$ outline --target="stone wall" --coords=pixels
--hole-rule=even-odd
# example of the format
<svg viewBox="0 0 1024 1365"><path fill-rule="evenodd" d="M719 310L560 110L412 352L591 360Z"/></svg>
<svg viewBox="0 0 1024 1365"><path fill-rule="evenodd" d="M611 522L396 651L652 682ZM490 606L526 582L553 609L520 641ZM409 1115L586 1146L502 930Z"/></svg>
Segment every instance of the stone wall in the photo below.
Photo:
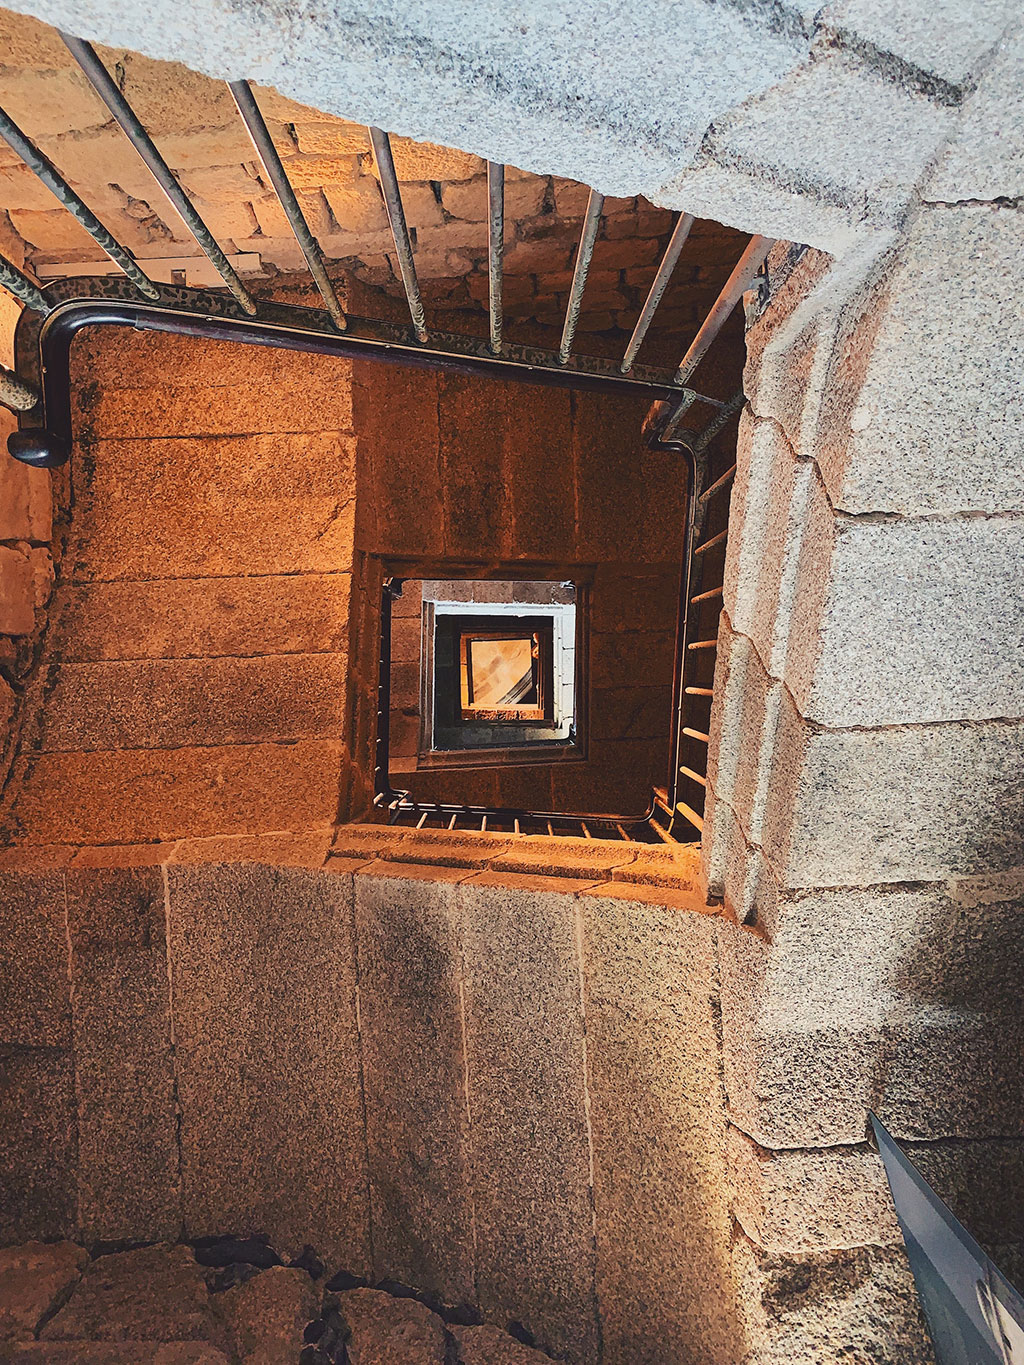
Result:
<svg viewBox="0 0 1024 1365"><path fill-rule="evenodd" d="M676 455L643 451L638 441L645 399L588 393L101 327L76 340L73 355L75 453L57 482L61 560L56 590L46 614L25 614L34 648L27 650L5 810L7 837L38 844L112 842L304 828L364 813L372 795L382 563L391 558L431 571L444 563L533 566L588 582L587 752L583 761L423 776L423 797L642 816L653 784L664 777L686 489Z"/></svg>
<svg viewBox="0 0 1024 1365"><path fill-rule="evenodd" d="M747 407L741 424L716 683L704 855L709 888L752 933L723 923L721 931L724 1063L739 1201L735 1215L750 1240L751 1273L765 1288L771 1358L818 1360L840 1332L859 1340L850 1310L896 1316L890 1247L899 1243L876 1159L866 1146L866 1111L874 1109L1011 1275L1019 1274L1021 1225L1004 1195L1024 1174L1019 977L1024 880L1020 567L1024 546L1024 488L1012 449L1020 401L1012 397L1023 335L1013 265L1024 245L1020 212L1006 205L921 206L901 243L864 273L809 252L748 339ZM798 1268L822 1297L812 1317L769 1287Z"/></svg>
<svg viewBox="0 0 1024 1365"><path fill-rule="evenodd" d="M0 783L12 759L20 685L34 664L33 643L44 620L44 610L54 578L51 551L52 520L50 478L44 471L32 470L5 457L0 463ZM8 294L0 297L0 364L13 367L15 330L21 309ZM16 419L10 411L0 407L0 441L6 449L6 436L16 429Z"/></svg>
<svg viewBox="0 0 1024 1365"><path fill-rule="evenodd" d="M0 1241L72 1237L88 1244L261 1234L286 1258L311 1243L331 1267L371 1281L393 1280L477 1311L501 1327L518 1322L542 1347L574 1363L733 1365L742 1351L730 1290L721 1091L714 1031L715 916L671 904L673 893L577 878L570 881L334 857L324 865L327 837L194 840L160 850L83 849L62 867L38 871L7 856L0 880L6 917L0 968L3 993Z"/></svg>
<svg viewBox="0 0 1024 1365"><path fill-rule="evenodd" d="M60 483L63 559L36 666L25 682L6 808L7 836L36 843L106 842L332 824L346 795L350 757L346 679L355 487L349 372L346 362L215 343L111 329L78 338L72 358L77 450ZM321 393L314 413L307 400L311 385Z"/></svg>
<svg viewBox="0 0 1024 1365"><path fill-rule="evenodd" d="M536 576L585 582L586 693L585 760L509 766L426 771L401 779L419 798L532 809L642 816L649 807L651 787L664 783L686 504L685 467L674 453L646 451L639 435L649 397L602 394L355 361L353 371L359 478L356 543L379 582L383 563L401 564L411 576L439 577L449 563L499 578ZM399 614L392 641L404 661L419 665L419 629ZM368 660L361 669L376 697L376 671ZM376 661L376 629L362 642ZM376 616L380 589L368 589Z"/></svg>
<svg viewBox="0 0 1024 1365"><path fill-rule="evenodd" d="M1021 692L1015 580L1022 506L1016 443L1019 431L1021 186L1020 31L1010 4L959 6L954 24L919 5L884 13L869 3L829 4L811 16L768 6L574 8L571 22L549 4L515 12L426 5L400 33L369 3L334 30L314 9L297 19L271 3L197 26L195 8L157 13L47 0L38 12L105 39L195 61L218 75L256 76L321 107L537 169L544 168L830 251L834 266L812 254L749 340L751 351L722 628L705 852L709 883L741 924L720 920L721 1022L737 1269L748 1359L758 1365L850 1358L911 1362L927 1356L878 1163L865 1144L867 1106L877 1109L971 1226L1013 1267L1021 1232L1014 1214L1021 1152L1019 981ZM625 1077L652 1074L643 1101L672 1070L642 1071L625 1045ZM446 919L445 885L424 894L422 914ZM644 1158L629 1148L615 1176ZM668 1112L686 1112L683 1095L668 1097Z"/></svg>

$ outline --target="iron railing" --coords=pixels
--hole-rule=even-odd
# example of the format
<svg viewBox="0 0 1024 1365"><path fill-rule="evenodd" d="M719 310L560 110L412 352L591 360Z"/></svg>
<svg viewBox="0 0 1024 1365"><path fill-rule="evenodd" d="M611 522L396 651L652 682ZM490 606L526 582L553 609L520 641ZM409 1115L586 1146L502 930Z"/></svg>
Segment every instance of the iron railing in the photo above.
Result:
<svg viewBox="0 0 1024 1365"><path fill-rule="evenodd" d="M715 310L676 373L637 365L635 360L680 256L693 221L691 215L680 215L620 364L574 352L588 272L602 218L603 196L591 190L577 249L559 349L517 347L504 339L502 297L505 246L504 166L488 162L488 338L440 336L429 331L389 135L380 128L367 129L377 169L409 311L411 335L390 335L385 344L421 349L425 357L492 357L540 371L561 371L573 379L594 378L609 385L616 378L653 391L661 401L656 408L658 435L670 437L682 414L697 402L720 412L724 404L687 386L697 343L705 349L718 328ZM253 298L94 48L83 39L61 34L69 51L223 280L235 306L214 308L219 326L232 319L266 321L269 309L280 326L280 305L268 305ZM208 292L169 292L149 278L139 263L102 223L54 165L9 115L0 110L0 134L121 270L129 292L94 282L90 291L94 298L144 299L156 307L208 316ZM355 334L357 340L375 340L375 329L368 319L357 330L350 327L317 243L308 225L249 82L235 81L228 87L326 306L329 331ZM43 290L12 263L0 257L0 284L43 317L67 297L52 285ZM767 250L767 240L755 237L730 280L731 293L715 307L729 310ZM15 457L25 459L30 449L35 463L57 465L67 458L67 448L59 444L47 457L45 440L39 435L16 444ZM319 333L327 329L309 322L308 310L296 310L296 326ZM241 328L233 333L239 341L252 338Z"/></svg>
<svg viewBox="0 0 1024 1365"><path fill-rule="evenodd" d="M368 130L409 312L410 327L346 316L249 82L235 81L228 86L323 301L323 311L254 299L94 49L86 41L62 33L66 46L223 280L229 295L155 283L28 136L0 109L0 134L123 272L123 278L60 280L43 289L12 263L0 256L0 283L31 311L19 353L21 374L0 369L0 402L18 412L20 429L8 439L10 454L28 464L56 468L69 458L72 446L69 352L72 337L82 327L103 322L331 354L357 355L472 372L498 372L529 382L649 392L653 401L643 428L648 446L677 451L687 463L691 493L685 532L669 776L643 820L439 805L428 810L391 788L387 773L387 705L380 705L375 804L387 808L390 819L436 820L456 827L463 821L519 830L526 825L589 835L592 827L614 837L674 839L680 821L701 830L709 713L727 525L727 491L733 471L717 467L714 442L743 406L742 391L729 400L711 398L689 383L725 323L764 265L772 240L753 236L674 373L637 364L637 357L681 255L695 219L680 213L620 362L577 353L574 348L589 269L601 223L604 197L591 189L580 235L559 346L556 351L519 345L505 339L502 306L505 243L504 166L487 164L488 335L485 339L429 330L389 135L376 126ZM684 429L683 418L696 404L711 409L711 418L700 431ZM388 698L382 652L381 700Z"/></svg>

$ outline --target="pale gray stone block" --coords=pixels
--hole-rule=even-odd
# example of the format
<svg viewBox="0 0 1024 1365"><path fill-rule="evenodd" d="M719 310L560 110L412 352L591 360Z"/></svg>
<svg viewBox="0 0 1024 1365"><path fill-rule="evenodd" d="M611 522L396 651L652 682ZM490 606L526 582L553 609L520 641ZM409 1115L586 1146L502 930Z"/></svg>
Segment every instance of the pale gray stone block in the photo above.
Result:
<svg viewBox="0 0 1024 1365"><path fill-rule="evenodd" d="M32 11L48 22L106 43L176 60L220 78L253 78L318 109L415 137L469 150L530 170L567 175L614 195L654 189L693 156L708 125L719 113L778 80L807 54L807 30L798 22L777 23L771 9L738 10L690 3L668 10L656 0L642 0L628 9L594 6L582 12L568 0L527 0L513 9L495 0L472 7L426 4L397 14L378 0L364 0L346 10L343 23L327 2L301 14L283 0L266 0L229 16L212 3L184 12L171 7L143 11L105 1L36 0Z"/></svg>
<svg viewBox="0 0 1024 1365"><path fill-rule="evenodd" d="M840 268L827 253L807 248L792 269L787 270L793 246L781 241L770 251L767 263L771 292L770 304L748 326L746 336L746 361L744 371L744 392L755 415L775 420L783 430L795 452L812 450L814 429L825 385L838 315L849 291L862 278L866 263L859 268L848 260Z"/></svg>
<svg viewBox="0 0 1024 1365"><path fill-rule="evenodd" d="M931 881L1010 868L1024 862L1024 765L1021 758L1024 723L1001 720L827 730L802 718L786 685L769 677L751 641L732 632L727 614L722 615L708 775L715 802L730 807L748 842L764 852L782 887L852 886L904 881ZM713 894L721 894L732 854L731 835L718 850L719 816L711 810L705 864Z"/></svg>
<svg viewBox="0 0 1024 1365"><path fill-rule="evenodd" d="M1024 722L971 722L864 730L824 731L799 718L785 689L775 694L779 707L773 753L749 755L767 769L763 818L757 837L786 887L851 886L902 881L931 881L1010 868L1024 863Z"/></svg>
<svg viewBox="0 0 1024 1365"><path fill-rule="evenodd" d="M1018 276L1024 245L1024 218L1012 209L973 204L949 208L926 207L917 216L882 279L863 292L860 312L852 303L822 413L818 439L811 453L818 460L834 506L846 512L938 513L1020 510L1024 505L1024 485L1018 451L1024 408L1019 379L1024 343Z"/></svg>
<svg viewBox="0 0 1024 1365"><path fill-rule="evenodd" d="M802 715L826 726L867 726L1024 716L1024 597L1020 590L1024 550L1024 518L963 518L944 520L868 520L840 517L835 528L826 598L813 631L808 628L813 614L802 605L810 594L801 592L801 610L784 673ZM752 618L751 632L770 614L770 602L745 614ZM779 661L755 635L762 655L777 672ZM768 570L773 547L769 541L764 558Z"/></svg>
<svg viewBox="0 0 1024 1365"><path fill-rule="evenodd" d="M762 1147L735 1127L730 1128L729 1153L734 1212L747 1235L770 1253L785 1253L850 1248L866 1244L900 1246L903 1242L882 1161L869 1144L774 1151ZM1024 1140L980 1138L969 1141L953 1139L900 1143L908 1157L975 1238L989 1245L1018 1243L1024 1235L1024 1215L1019 1202L1005 1196L1024 1179Z"/></svg>
<svg viewBox="0 0 1024 1365"><path fill-rule="evenodd" d="M864 1141L869 1107L901 1138L1017 1136L1024 1118L1024 1031L1019 1016L1017 983L1024 958L1024 880L1010 877L956 883L950 888L821 891L781 900L771 941L722 921L720 927L724 1061L730 1113L741 1128L766 1148L805 1147Z"/></svg>
<svg viewBox="0 0 1024 1365"><path fill-rule="evenodd" d="M589 1361L596 1355L598 1336L585 1067L584 1025L578 942L582 897L464 883L459 889L464 940L466 1057L476 1255L476 1280L481 1311L492 1322L520 1321L543 1348L574 1361Z"/></svg>
<svg viewBox="0 0 1024 1365"><path fill-rule="evenodd" d="M736 1127L730 1125L728 1153L734 1215L748 1237L771 1254L853 1248L867 1244L899 1246L903 1241L881 1160L866 1144L816 1149L772 1151L761 1146Z"/></svg>
<svg viewBox="0 0 1024 1365"><path fill-rule="evenodd" d="M762 169L721 163L713 159L704 159L672 176L647 195L656 204L736 226L784 241L796 241L838 255L851 251L872 231L848 206L809 196L803 190L776 180Z"/></svg>
<svg viewBox="0 0 1024 1365"><path fill-rule="evenodd" d="M725 568L723 601L732 629L750 638L769 674L786 678L789 653L800 652L812 667L820 638L818 625L830 585L835 537L835 520L813 462L799 459L776 421L746 421L739 434L736 475L730 514L730 535Z"/></svg>
<svg viewBox="0 0 1024 1365"><path fill-rule="evenodd" d="M737 922L770 935L775 922L778 900L778 888L771 868L759 847L752 844L748 833L744 831L732 807L709 785L705 810L704 838L702 842L702 857L709 894L722 902L726 913Z"/></svg>
<svg viewBox="0 0 1024 1365"><path fill-rule="evenodd" d="M734 810L750 842L760 843L762 823L774 774L773 767L781 708L789 703L782 695L782 684L767 674L749 637L733 632L726 612L720 620L719 649L720 655L716 670L716 703L713 709L710 736L715 761L709 764L708 778L717 798Z"/></svg>
<svg viewBox="0 0 1024 1365"><path fill-rule="evenodd" d="M924 196L927 200L953 202L971 199L991 201L1000 198L1017 198L1024 194L1024 26L1005 35L979 76L978 87L964 106L956 135L924 185ZM974 13L979 7L958 7L964 16ZM1011 5L1011 14L1019 14L1019 7Z"/></svg>
<svg viewBox="0 0 1024 1365"><path fill-rule="evenodd" d="M934 5L890 5L884 0L839 0L818 13L818 24L827 30L842 31L846 45L855 45L858 39L896 57L918 69L922 76L932 76L953 87L946 96L954 100L957 87L965 86L1016 12L1015 0L974 0L968 5L958 0L938 0Z"/></svg>
<svg viewBox="0 0 1024 1365"><path fill-rule="evenodd" d="M926 163L953 130L955 112L838 51L825 50L766 91L716 120L702 150L721 164L756 170L772 184L793 188L810 199L848 207L852 221L877 226L895 226Z"/></svg>
<svg viewBox="0 0 1024 1365"><path fill-rule="evenodd" d="M752 420L746 413L740 428L723 602L732 628L750 638L767 672L786 681L802 714L821 725L844 727L1012 717L1024 715L1024 606L1017 588L1024 551L1024 521L1011 516L926 520L834 516L811 462L798 460L776 422Z"/></svg>

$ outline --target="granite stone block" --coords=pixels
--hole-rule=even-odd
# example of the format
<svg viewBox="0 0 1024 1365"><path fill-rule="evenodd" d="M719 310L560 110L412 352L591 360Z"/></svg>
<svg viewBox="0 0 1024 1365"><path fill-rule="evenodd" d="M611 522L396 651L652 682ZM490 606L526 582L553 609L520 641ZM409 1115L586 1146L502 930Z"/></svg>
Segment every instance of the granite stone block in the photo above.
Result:
<svg viewBox="0 0 1024 1365"><path fill-rule="evenodd" d="M790 646L785 676L801 714L821 724L836 727L893 725L1024 716L1024 608L1018 588L1024 545L1024 522L1014 516L917 521L838 519L826 596L816 628L797 630Z"/></svg>
<svg viewBox="0 0 1024 1365"><path fill-rule="evenodd" d="M355 496L355 450L353 437L323 429L303 434L183 437L173 434L162 440L112 438L95 443L89 481L75 515L66 564L73 581L208 577L350 570Z"/></svg>
<svg viewBox="0 0 1024 1365"><path fill-rule="evenodd" d="M828 28L859 38L954 87L965 86L992 47L997 43L1014 12L1012 0L990 0L953 10L930 10L908 5L896 10L880 0L839 0L822 10L819 21Z"/></svg>
<svg viewBox="0 0 1024 1365"><path fill-rule="evenodd" d="M1024 950L1020 927L1021 885L1011 877L965 880L944 888L835 889L781 898L770 942L720 920L725 1083L735 1121L765 1148L802 1147L864 1141L869 1107L901 1138L1016 1136L1024 1109L1024 1074L1021 1067L1022 1032L1016 1006L1016 975Z"/></svg>
<svg viewBox="0 0 1024 1365"><path fill-rule="evenodd" d="M57 667L49 679L42 742L46 750L86 750L102 748L175 748L187 745L223 745L340 737L344 731L345 655L284 653L260 658L146 660L69 664Z"/></svg>
<svg viewBox="0 0 1024 1365"><path fill-rule="evenodd" d="M189 1236L266 1233L279 1253L298 1253L307 1242L360 1275L369 1268L366 1155L355 1003L356 973L352 938L351 877L244 864L168 867L171 969L181 1127L184 1221Z"/></svg>
<svg viewBox="0 0 1024 1365"><path fill-rule="evenodd" d="M355 877L355 902L359 968L360 1024L366 1103L375 1277L393 1279L431 1291L450 1303L476 1301L472 1237L473 1215L461 992L461 955L456 884L410 878L388 864L376 875Z"/></svg>
<svg viewBox="0 0 1024 1365"><path fill-rule="evenodd" d="M1024 55L1024 30L1012 3L1006 6L997 2L972 8L972 22L983 16L987 40L1002 20L1017 18L1016 26L1011 23L991 50L983 69L979 71L976 88L968 94L954 138L925 181L923 193L926 200L952 202L969 199L988 201L1018 198L1024 190L1024 104L1019 76Z"/></svg>
<svg viewBox="0 0 1024 1365"><path fill-rule="evenodd" d="M713 1012L715 921L702 916L604 897L597 892L585 898L582 916L589 1093L593 1149L598 1292L604 1359L622 1365L697 1359L729 1365L743 1350L730 1300L730 1238L725 1175L724 1120L717 1070Z"/></svg>
<svg viewBox="0 0 1024 1365"><path fill-rule="evenodd" d="M358 489L367 489L367 523L358 527L360 546L369 535L382 553L442 554L445 548L439 453L439 377L432 371L388 367L357 359L353 367L354 404L358 433Z"/></svg>
<svg viewBox="0 0 1024 1365"><path fill-rule="evenodd" d="M4 1000L0 1024L0 1044L65 1048L71 1044L70 982L63 875L60 871L34 872L14 868L0 872L0 999Z"/></svg>
<svg viewBox="0 0 1024 1365"><path fill-rule="evenodd" d="M932 881L1017 867L1024 861L1024 772L1021 761L1024 722L996 721L909 726L888 729L828 731L814 729L798 719L786 692L779 693L779 714L767 785L762 839L764 850L788 886L845 886L904 881Z"/></svg>
<svg viewBox="0 0 1024 1365"><path fill-rule="evenodd" d="M276 1266L267 1269L224 1293L218 1301L218 1308L227 1321L235 1351L239 1358L255 1365L293 1365L303 1350L305 1326L320 1316L321 1294L305 1270Z"/></svg>
<svg viewBox="0 0 1024 1365"><path fill-rule="evenodd" d="M755 649L745 637L732 634L727 616L723 616L717 694L712 716L709 776L716 800L729 805L748 839L772 864L783 887L857 886L904 881L932 881L1012 868L1024 861L1024 775L1020 762L1022 722L997 720L827 730L800 717L789 689L769 677ZM721 857L711 842L708 877L713 887L721 886ZM949 802L955 791L957 813L954 819Z"/></svg>
<svg viewBox="0 0 1024 1365"><path fill-rule="evenodd" d="M47 1342L19 1345L9 1358L11 1365L230 1365L229 1357L216 1347L205 1342L159 1342L120 1341L116 1343L81 1342Z"/></svg>
<svg viewBox="0 0 1024 1365"><path fill-rule="evenodd" d="M363 45L328 42L325 66L287 63L282 54L265 49L261 83L287 92L289 98L325 111L344 106L350 117L417 129L417 136L453 148L502 148L505 161L516 166L539 166L622 196L653 190L673 167L693 157L709 121L720 111L775 83L806 52L808 40L802 25L781 25L758 13L743 21L729 12L689 11L667 17L657 6L640 5L628 18L594 11L582 32L532 1L512 30L502 9L489 3L471 19L442 10L417 19L398 50L374 35L372 7L360 15L369 35ZM149 39L163 57L180 61L226 74L237 71L235 58L265 31L252 19L228 25L211 11L200 34L172 16L161 19ZM97 38L136 50L145 47L139 22L96 13ZM661 110L658 128L631 120L629 131L614 119L616 111L633 106ZM581 117L568 93L577 86L588 90L588 138L573 137ZM648 34L659 29L677 79L667 82L668 62L652 65ZM476 84L468 84L462 74L473 59L482 64ZM428 41L447 54L442 65L426 59ZM729 62L709 62L707 53L730 51ZM551 50L552 24L561 32L557 54ZM295 51L303 51L303 26L295 32ZM245 159L233 153L224 165ZM492 96L500 79L501 98Z"/></svg>
<svg viewBox="0 0 1024 1365"><path fill-rule="evenodd" d="M85 1241L158 1240L176 1237L182 1224L171 1008L169 991L164 880L161 868L76 870L66 873L71 962L78 1145L78 1221Z"/></svg>
<svg viewBox="0 0 1024 1365"><path fill-rule="evenodd" d="M34 1239L47 1240L73 1236L77 1220L75 1102L73 1066L70 1053L60 1049L0 1046L0 1168L5 1173L0 1185L0 1240L6 1243Z"/></svg>
<svg viewBox="0 0 1024 1365"><path fill-rule="evenodd" d="M774 1152L761 1147L737 1128L730 1125L728 1146L729 1180L733 1192L732 1211L747 1237L771 1254L855 1248L866 1244L900 1246L902 1238L882 1164L867 1145Z"/></svg>
<svg viewBox="0 0 1024 1365"><path fill-rule="evenodd" d="M309 829L330 824L337 816L339 781L347 762L343 746L334 740L316 740L285 744L262 744L162 750L150 749L43 754L30 765L21 759L14 767L20 782L12 814L17 831L34 842L57 840L88 844L211 835Z"/></svg>
<svg viewBox="0 0 1024 1365"><path fill-rule="evenodd" d="M189 1247L181 1245L156 1245L100 1256L88 1264L66 1304L42 1329L41 1338L46 1341L208 1341L216 1346L224 1341L223 1327L210 1305L205 1281Z"/></svg>
<svg viewBox="0 0 1024 1365"><path fill-rule="evenodd" d="M777 185L798 187L808 196L831 204L858 205L863 219L873 227L897 224L924 166L953 130L954 111L866 66L851 61L844 52L824 50L771 88L715 121L702 150L723 165L756 166L761 178ZM849 121L855 118L864 138L849 138Z"/></svg>
<svg viewBox="0 0 1024 1365"><path fill-rule="evenodd" d="M477 440L467 440L468 433L503 428L505 405L510 396L505 386L485 386L472 377L442 376L439 383L439 453L444 511L444 536L446 553L457 558L508 559L513 545L512 491L516 481L500 438L489 441L484 451Z"/></svg>
<svg viewBox="0 0 1024 1365"><path fill-rule="evenodd" d="M1016 383L1021 347L1018 300L1013 276L1024 245L1024 224L1015 210L980 204L923 208L912 222L905 240L889 260L872 298L872 318L854 315L848 341L853 383L831 385L823 407L815 454L835 508L852 513L881 512L912 514L1021 510L1024 493L1015 463L1005 457L1018 438L1020 422ZM936 306L936 284L941 270L944 281L941 308ZM946 260L956 261L956 269L942 271Z"/></svg>
<svg viewBox="0 0 1024 1365"><path fill-rule="evenodd" d="M50 615L51 644L65 662L93 662L127 658L174 658L344 652L348 636L349 573L203 579L182 579L137 583L105 582L59 588Z"/></svg>
<svg viewBox="0 0 1024 1365"><path fill-rule="evenodd" d="M69 1242L50 1243L30 1242L22 1245L0 1249L0 1342L31 1339L44 1318L68 1293L77 1280L87 1255L84 1249Z"/></svg>
<svg viewBox="0 0 1024 1365"><path fill-rule="evenodd" d="M796 451L812 449L815 426L829 372L832 346L841 310L850 290L860 286L864 273L855 251L838 262L827 253L779 242L770 251L766 262L772 284L771 305L747 321L745 344L744 391L751 409L759 417L776 421ZM873 253L866 246L861 253L870 261L880 250L876 245Z"/></svg>
<svg viewBox="0 0 1024 1365"><path fill-rule="evenodd" d="M782 1255L767 1254L742 1239L737 1245L737 1279L750 1352L760 1365L819 1365L824 1360L846 1357L868 1361L899 1361L901 1365L932 1365L934 1359L910 1269L902 1249L867 1247L829 1252Z"/></svg>
<svg viewBox="0 0 1024 1365"><path fill-rule="evenodd" d="M465 1038L475 1219L476 1279L481 1311L492 1322L520 1321L539 1345L572 1361L592 1360L598 1338L594 1276L593 1216L590 1187L584 1029L578 939L582 902L576 895L525 892L476 882L459 887L465 958Z"/></svg>
<svg viewBox="0 0 1024 1365"><path fill-rule="evenodd" d="M424 1305L413 1299L393 1299L387 1294L373 1289L359 1288L343 1292L338 1297L340 1314L348 1330L345 1349L350 1365L444 1365L447 1357L444 1322Z"/></svg>
<svg viewBox="0 0 1024 1365"><path fill-rule="evenodd" d="M526 1346L507 1333L489 1324L476 1326L451 1326L448 1330L456 1345L456 1365L541 1365L550 1358L541 1352Z"/></svg>

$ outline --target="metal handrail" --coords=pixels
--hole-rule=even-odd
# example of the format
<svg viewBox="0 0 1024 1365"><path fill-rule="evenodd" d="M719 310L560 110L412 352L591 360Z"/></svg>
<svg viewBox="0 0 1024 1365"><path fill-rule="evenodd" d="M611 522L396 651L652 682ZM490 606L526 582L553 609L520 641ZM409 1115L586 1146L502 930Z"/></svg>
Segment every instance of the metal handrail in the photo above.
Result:
<svg viewBox="0 0 1024 1365"><path fill-rule="evenodd" d="M213 264L238 303L246 313L255 314L256 305L214 237L182 188L167 163L90 43L61 31L60 36L100 98L133 145L199 245Z"/></svg>
<svg viewBox="0 0 1024 1365"><path fill-rule="evenodd" d="M424 342L428 339L425 315L401 193L396 173L389 135L378 127L369 127L368 131L374 156L407 300L414 333L419 341Z"/></svg>

